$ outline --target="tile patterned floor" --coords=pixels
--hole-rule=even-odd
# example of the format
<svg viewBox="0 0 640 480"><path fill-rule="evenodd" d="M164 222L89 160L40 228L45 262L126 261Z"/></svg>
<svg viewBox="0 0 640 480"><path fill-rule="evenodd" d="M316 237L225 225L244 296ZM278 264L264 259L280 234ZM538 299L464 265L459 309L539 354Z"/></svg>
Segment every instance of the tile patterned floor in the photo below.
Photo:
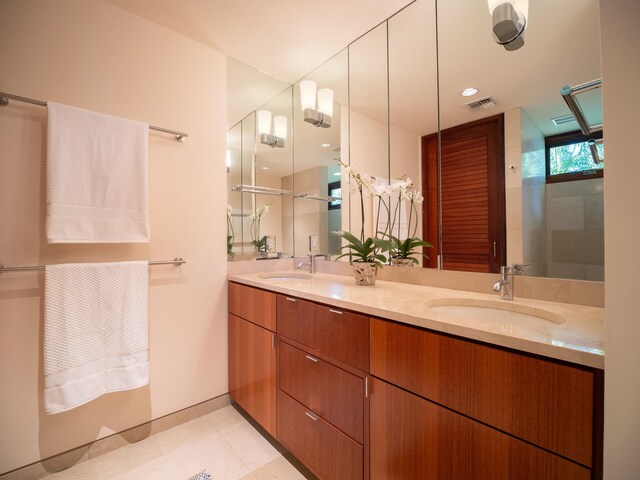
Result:
<svg viewBox="0 0 640 480"><path fill-rule="evenodd" d="M142 479L165 480L184 480L207 468L214 480L265 480L269 479L290 480L305 480L303 476L232 407L229 406L99 457L77 465L67 470L46 476L46 480L138 480Z"/></svg>

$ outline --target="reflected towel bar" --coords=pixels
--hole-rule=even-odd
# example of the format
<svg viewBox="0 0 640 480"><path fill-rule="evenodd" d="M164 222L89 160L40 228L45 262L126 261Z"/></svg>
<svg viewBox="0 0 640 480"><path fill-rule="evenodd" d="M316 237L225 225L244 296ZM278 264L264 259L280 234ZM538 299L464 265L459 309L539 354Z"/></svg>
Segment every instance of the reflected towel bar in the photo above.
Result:
<svg viewBox="0 0 640 480"><path fill-rule="evenodd" d="M0 273L6 272L27 271L44 271L46 266L44 265L31 266L13 267L5 267L4 265L0 265ZM149 265L172 265L179 266L186 263L186 261L180 257L176 257L174 260L164 261L148 261Z"/></svg>
<svg viewBox="0 0 640 480"><path fill-rule="evenodd" d="M593 90L602 87L602 79L598 79L572 87L568 85L561 88L560 92L568 107L575 118L583 134L586 135L597 132L602 131L603 127L602 123L594 125L590 125L586 119L583 111L576 99L574 97L575 95Z"/></svg>
<svg viewBox="0 0 640 480"><path fill-rule="evenodd" d="M9 100L13 100L25 103L27 103L39 106L47 107L47 102L26 97L11 94L3 92L0 92L0 106L5 106L9 104ZM149 129L171 134L175 136L176 140L182 143L187 136L189 135L186 133L149 125Z"/></svg>

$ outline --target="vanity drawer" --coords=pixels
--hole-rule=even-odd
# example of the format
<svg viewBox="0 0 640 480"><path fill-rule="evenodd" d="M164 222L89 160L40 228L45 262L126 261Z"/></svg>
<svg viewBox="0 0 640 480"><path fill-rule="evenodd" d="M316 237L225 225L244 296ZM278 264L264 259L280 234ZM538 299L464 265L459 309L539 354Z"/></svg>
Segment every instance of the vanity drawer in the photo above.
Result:
<svg viewBox="0 0 640 480"><path fill-rule="evenodd" d="M364 443L364 379L358 377L301 350L281 341L279 353L279 383L280 389L360 443Z"/></svg>
<svg viewBox="0 0 640 480"><path fill-rule="evenodd" d="M228 287L228 309L230 313L272 331L276 331L276 294L271 292L233 282L229 282Z"/></svg>
<svg viewBox="0 0 640 480"><path fill-rule="evenodd" d="M456 411L587 466L592 466L592 457L594 410L594 372L592 371L455 338L384 320L371 319L371 374Z"/></svg>
<svg viewBox="0 0 640 480"><path fill-rule="evenodd" d="M363 479L364 463L364 447L359 444L308 409L281 391L278 392L278 440L298 459L317 475L321 480L359 480Z"/></svg>
<svg viewBox="0 0 640 480"><path fill-rule="evenodd" d="M312 348L315 347L314 303L296 298L283 295L277 295L277 332L281 335L289 338Z"/></svg>
<svg viewBox="0 0 640 480"><path fill-rule="evenodd" d="M366 372L369 370L369 317L324 305L315 305L315 348L320 352L342 361L359 369Z"/></svg>

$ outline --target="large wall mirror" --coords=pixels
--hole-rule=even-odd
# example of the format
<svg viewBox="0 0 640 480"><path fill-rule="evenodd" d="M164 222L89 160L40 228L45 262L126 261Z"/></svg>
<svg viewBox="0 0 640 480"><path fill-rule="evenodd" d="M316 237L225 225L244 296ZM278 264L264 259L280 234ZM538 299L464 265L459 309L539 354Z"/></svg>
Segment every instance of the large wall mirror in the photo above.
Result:
<svg viewBox="0 0 640 480"><path fill-rule="evenodd" d="M425 267L484 272L498 271L500 265L523 264L526 275L595 280L604 278L603 157L602 131L583 136L560 91L563 86L576 86L601 78L598 7L597 0L538 0L529 6L523 47L510 51L493 40L492 18L486 1L416 0L293 85L273 86L270 76L265 82L273 87L269 102L254 103L244 114L270 108L272 113L289 111L288 137L282 148L262 144L256 112L231 124L230 139L238 135L243 139L240 153L231 152L230 178L241 173L243 183L291 193L282 197L230 191L230 206L242 231L234 248L251 257L251 221L268 203L270 220L262 222L260 235L275 238L275 251L287 254L336 253L340 243L330 232L339 228L358 233L364 227L367 236L374 234L375 200L366 201L363 226L360 205L356 205L339 173L337 159L388 183L408 175L426 199L413 226L418 235L435 245L426 251ZM602 123L601 89L594 89L576 96L589 126ZM331 125L313 126L320 111L320 90L332 90ZM301 104L301 83L312 80L316 88L313 106ZM396 224L398 236L414 234L406 228L409 219L401 215ZM241 159L242 173L234 170L236 154ZM496 163L481 167L490 155ZM340 203L329 198L343 193Z"/></svg>
<svg viewBox="0 0 640 480"><path fill-rule="evenodd" d="M531 275L592 280L604 280L603 163L596 163L587 143L588 139L598 140L603 134L597 132L587 137L578 132L579 126L561 95L561 87L580 85L601 78L598 5L597 0L538 0L529 2L523 46L511 52L496 43L492 35L492 17L485 1L438 1L438 32L439 42L441 157L439 184L439 220L428 234L438 244L443 268L473 271L495 271L499 265L529 264L522 273ZM602 123L601 89L595 89L576 96L589 125ZM596 146L600 159L604 154L602 144Z"/></svg>

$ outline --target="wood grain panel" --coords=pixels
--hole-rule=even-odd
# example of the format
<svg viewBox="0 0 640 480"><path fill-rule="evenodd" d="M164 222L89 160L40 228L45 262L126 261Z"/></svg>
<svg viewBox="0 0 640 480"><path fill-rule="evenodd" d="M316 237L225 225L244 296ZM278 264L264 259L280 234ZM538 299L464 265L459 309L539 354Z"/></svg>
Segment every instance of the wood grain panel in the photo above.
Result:
<svg viewBox="0 0 640 480"><path fill-rule="evenodd" d="M349 364L365 372L369 370L369 317L335 308L322 305L315 305L315 346L318 351Z"/></svg>
<svg viewBox="0 0 640 480"><path fill-rule="evenodd" d="M504 175L503 116L498 115L445 130L440 135L441 149L438 167L437 136L431 135L422 138L423 171L429 172L423 178L423 189L426 193L423 211L434 208L433 203L441 205L440 223L431 219L423 223L423 235L430 241L440 235L442 260L444 269L491 272L498 272L506 257L506 230L504 196ZM436 261L429 261L425 266L436 267ZM439 174L440 183L432 177ZM466 244L464 253L458 249ZM496 246L494 255L493 242Z"/></svg>
<svg viewBox="0 0 640 480"><path fill-rule="evenodd" d="M279 385L280 389L348 435L361 444L364 444L364 380L337 367L310 355L284 342L280 342L280 353L278 369L279 373Z"/></svg>
<svg viewBox="0 0 640 480"><path fill-rule="evenodd" d="M229 395L236 402L250 415L272 435L276 436L276 351L273 347L273 337L274 333L229 313Z"/></svg>
<svg viewBox="0 0 640 480"><path fill-rule="evenodd" d="M313 419L306 413L315 414L280 390L278 396L278 440L294 455L322 480L362 480L364 468L364 448L355 441L326 422L321 418Z"/></svg>
<svg viewBox="0 0 640 480"><path fill-rule="evenodd" d="M271 292L232 282L229 282L228 289L228 308L229 312L239 317L261 326L272 331L276 331L276 294Z"/></svg>
<svg viewBox="0 0 640 480"><path fill-rule="evenodd" d="M314 304L315 303L283 295L277 295L277 330L279 334L292 339L314 349L315 345L315 333Z"/></svg>
<svg viewBox="0 0 640 480"><path fill-rule="evenodd" d="M456 480L468 479L481 480L518 480L522 479L551 480L586 480L591 478L590 470L465 417L377 379L372 379L370 400L371 416L370 479L375 480L403 479Z"/></svg>
<svg viewBox="0 0 640 480"><path fill-rule="evenodd" d="M587 466L592 463L594 377L592 371L549 361L382 320L371 319L371 373L383 379L431 400Z"/></svg>

